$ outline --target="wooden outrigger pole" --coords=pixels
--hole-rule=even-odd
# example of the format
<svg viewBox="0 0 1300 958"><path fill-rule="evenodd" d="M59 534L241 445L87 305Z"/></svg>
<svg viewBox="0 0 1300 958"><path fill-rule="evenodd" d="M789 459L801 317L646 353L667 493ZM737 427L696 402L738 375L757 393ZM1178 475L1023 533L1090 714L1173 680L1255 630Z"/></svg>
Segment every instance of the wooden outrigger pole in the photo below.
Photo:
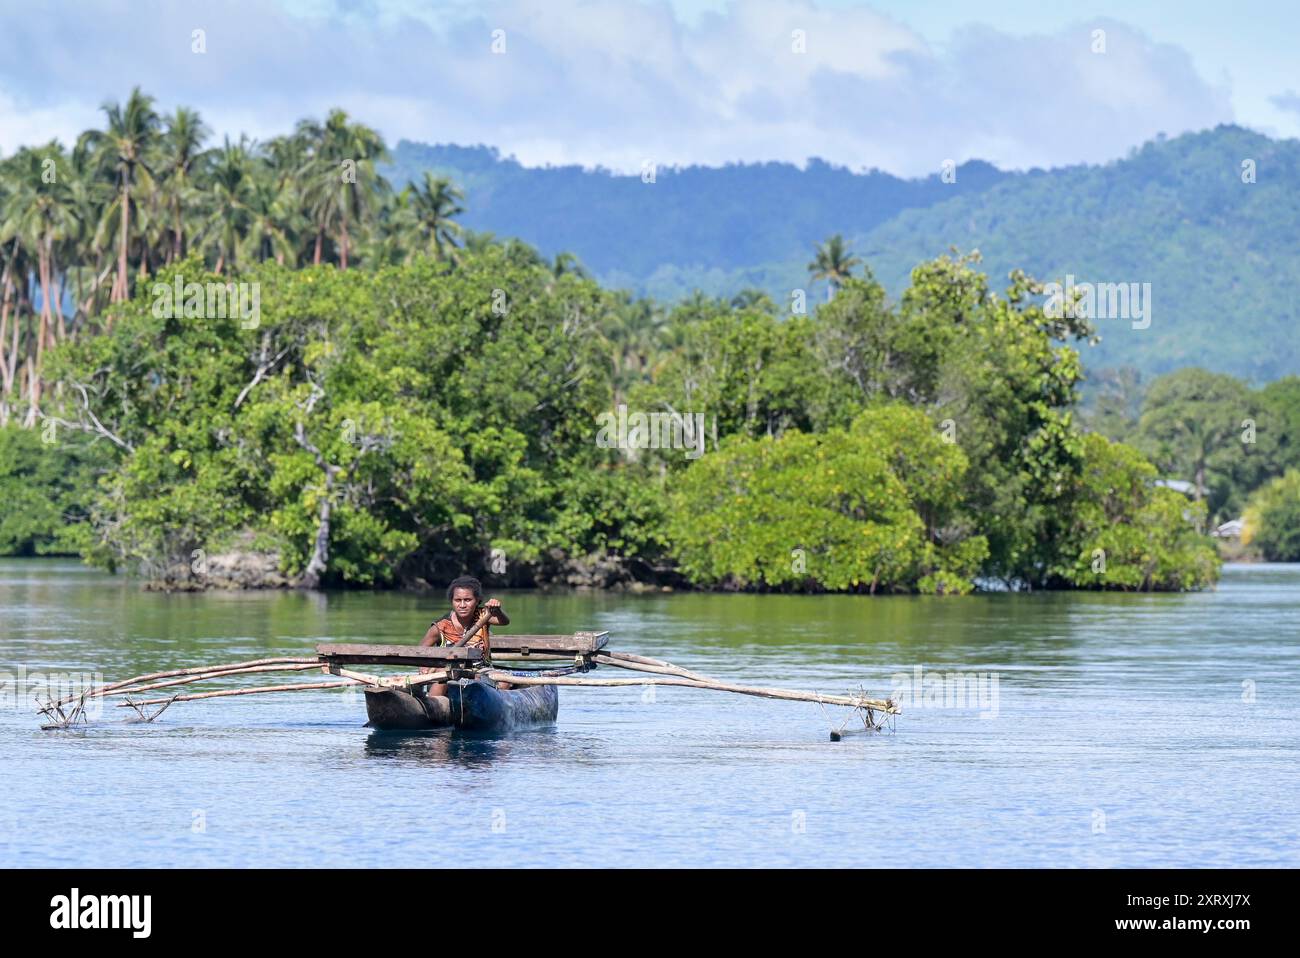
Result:
<svg viewBox="0 0 1300 958"><path fill-rule="evenodd" d="M893 700L870 698L864 693L837 695L782 688L749 686L722 681L658 659L608 649L606 632L580 632L569 635L519 635L494 637L488 652L462 645L444 647L338 644L320 644L314 657L276 657L212 666L200 666L156 672L104 685L46 703L37 710L48 719L45 729L65 728L84 720L87 701L123 697L117 707L135 709L139 721L150 722L173 703L231 696L360 687L375 697L367 703L385 698L420 703L416 707L431 715L427 687L450 688L464 713L466 699L455 690L472 686L495 690L503 685L544 708L549 701L549 719L554 719L555 687L673 686L769 698L848 707L863 720L864 729L879 729L884 722L876 716L895 716L902 712ZM198 682L244 675L319 670L332 676L332 681L259 686L138 699L141 694ZM379 664L419 667L419 672L385 676L356 671L347 666ZM567 666L524 670L500 668L500 662L566 661ZM638 677L593 677L588 674L602 666L640 673ZM847 722L830 732L834 742L846 733ZM150 715L141 710L151 706L162 706ZM496 696L511 696L511 692L496 692ZM451 716L444 724L457 724Z"/></svg>

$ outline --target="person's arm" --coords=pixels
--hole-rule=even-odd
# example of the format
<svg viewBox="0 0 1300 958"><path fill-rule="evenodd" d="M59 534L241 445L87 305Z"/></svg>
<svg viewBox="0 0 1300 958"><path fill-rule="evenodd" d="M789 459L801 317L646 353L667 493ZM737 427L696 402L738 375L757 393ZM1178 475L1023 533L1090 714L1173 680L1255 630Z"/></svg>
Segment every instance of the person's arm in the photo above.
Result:
<svg viewBox="0 0 1300 958"><path fill-rule="evenodd" d="M438 643L441 633L437 622L435 622L428 630L419 644L420 647L429 647L434 646Z"/></svg>
<svg viewBox="0 0 1300 958"><path fill-rule="evenodd" d="M491 615L489 621L491 624L504 625L509 625L510 619L502 607L498 599L492 598L485 603L485 607L490 611Z"/></svg>
<svg viewBox="0 0 1300 958"><path fill-rule="evenodd" d="M436 620L430 627L420 642L418 647L430 647L438 645L440 640L441 634L438 623ZM421 666L418 671L421 673L428 673L433 671L433 668L426 666Z"/></svg>

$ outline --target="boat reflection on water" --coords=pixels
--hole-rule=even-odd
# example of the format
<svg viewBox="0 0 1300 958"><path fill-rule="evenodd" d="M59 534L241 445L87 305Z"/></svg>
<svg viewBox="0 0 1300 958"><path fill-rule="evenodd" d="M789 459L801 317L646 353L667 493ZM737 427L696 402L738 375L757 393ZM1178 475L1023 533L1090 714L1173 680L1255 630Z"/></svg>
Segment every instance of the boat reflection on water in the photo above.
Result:
<svg viewBox="0 0 1300 958"><path fill-rule="evenodd" d="M369 758L395 759L405 763L428 765L458 765L466 768L487 767L510 757L513 751L523 746L531 750L537 748L539 736L553 737L556 729L551 727L514 732L477 732L449 729L410 731L390 731L374 730L366 737L364 755Z"/></svg>

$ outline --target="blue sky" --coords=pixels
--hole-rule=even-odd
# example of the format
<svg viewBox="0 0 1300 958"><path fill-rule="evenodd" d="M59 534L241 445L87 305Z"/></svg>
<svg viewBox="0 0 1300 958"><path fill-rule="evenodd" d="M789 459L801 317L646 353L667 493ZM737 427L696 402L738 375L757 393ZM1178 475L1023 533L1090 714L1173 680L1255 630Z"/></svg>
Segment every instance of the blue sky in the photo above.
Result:
<svg viewBox="0 0 1300 958"><path fill-rule="evenodd" d="M873 0L442 0L80 0L66 4L0 0L0 152L57 137L65 142L100 119L99 105L139 84L166 108L197 107L217 133L269 136L338 104L395 141L487 143L530 164L576 163L637 171L646 161L661 164L823 158L857 169L877 167L905 175L928 175L948 160L987 159L1007 169L1111 160L1151 137L1235 122L1275 136L1300 136L1300 59L1289 48L1300 34L1300 9L1278 2L990 2ZM203 29L206 52L194 53L192 34ZM504 51L492 51L493 30L504 30Z"/></svg>

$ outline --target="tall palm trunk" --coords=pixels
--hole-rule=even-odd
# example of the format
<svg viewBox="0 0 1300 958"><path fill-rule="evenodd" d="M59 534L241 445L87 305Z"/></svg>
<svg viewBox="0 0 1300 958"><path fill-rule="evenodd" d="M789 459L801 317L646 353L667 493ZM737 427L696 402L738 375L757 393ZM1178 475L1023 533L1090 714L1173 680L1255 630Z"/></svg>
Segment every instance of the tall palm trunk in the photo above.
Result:
<svg viewBox="0 0 1300 958"><path fill-rule="evenodd" d="M57 290L54 295L53 304L54 316L57 320L56 324L52 322L51 331L51 345L66 340L67 336L67 329L62 306L62 302L67 280L66 273L60 274L52 247L48 254L48 268L51 285L58 276Z"/></svg>
<svg viewBox="0 0 1300 958"><path fill-rule="evenodd" d="M4 379L5 393L7 397L13 397L16 378L19 352L19 339L21 320L21 313L15 311L11 336L11 342L8 352L8 364L4 371ZM14 287L12 277L8 277L5 287L3 311L5 316L9 315Z"/></svg>
<svg viewBox="0 0 1300 958"><path fill-rule="evenodd" d="M183 224L179 201L174 204L174 232L171 258L169 262L179 261L183 256Z"/></svg>
<svg viewBox="0 0 1300 958"><path fill-rule="evenodd" d="M39 243L38 248L38 278L41 290L42 304L36 342L35 362L29 374L29 421L34 424L36 411L39 407L42 390L41 372L47 337L51 336L53 322L51 300L51 283L49 253L45 243Z"/></svg>
<svg viewBox="0 0 1300 958"><path fill-rule="evenodd" d="M26 312L26 333L24 337L24 346L23 391L28 403L28 409L23 421L24 428L31 428L35 425L37 409L39 404L39 380L36 364L37 360L33 353L34 347L39 349L40 335L33 335L33 323L35 319L35 309L29 308ZM41 328L43 333L43 323Z"/></svg>
<svg viewBox="0 0 1300 958"><path fill-rule="evenodd" d="M23 375L26 394L28 398L28 410L24 417L22 424L24 428L31 428L35 425L37 404L33 397L32 385L34 380L33 358L29 355L25 357Z"/></svg>
<svg viewBox="0 0 1300 958"><path fill-rule="evenodd" d="M82 305L82 298L84 290L83 275L84 266L80 266L76 269L75 276L76 291L74 298L74 313L72 319L72 332L74 336L80 327L81 320Z"/></svg>
<svg viewBox="0 0 1300 958"><path fill-rule="evenodd" d="M0 297L0 353L0 403L7 419L8 401L12 395L13 383L13 368L10 361L16 361L6 346L13 289L12 277L13 257L11 256L0 276ZM18 317L15 316L14 329L16 335L18 326ZM16 254L18 239L15 239L12 253ZM17 339L15 334L13 351L16 355Z"/></svg>
<svg viewBox="0 0 1300 958"><path fill-rule="evenodd" d="M118 260L118 273L110 297L110 302L121 302L127 300L127 263L129 236L130 202L129 175L124 171L123 176L121 223Z"/></svg>
<svg viewBox="0 0 1300 958"><path fill-rule="evenodd" d="M3 276L0 280L3 287L3 299L0 303L0 415L5 417L7 423L8 401L12 394L12 372L10 367L8 350L6 344L10 311L12 285L9 276L9 266L7 265ZM15 318L15 331L18 325Z"/></svg>

